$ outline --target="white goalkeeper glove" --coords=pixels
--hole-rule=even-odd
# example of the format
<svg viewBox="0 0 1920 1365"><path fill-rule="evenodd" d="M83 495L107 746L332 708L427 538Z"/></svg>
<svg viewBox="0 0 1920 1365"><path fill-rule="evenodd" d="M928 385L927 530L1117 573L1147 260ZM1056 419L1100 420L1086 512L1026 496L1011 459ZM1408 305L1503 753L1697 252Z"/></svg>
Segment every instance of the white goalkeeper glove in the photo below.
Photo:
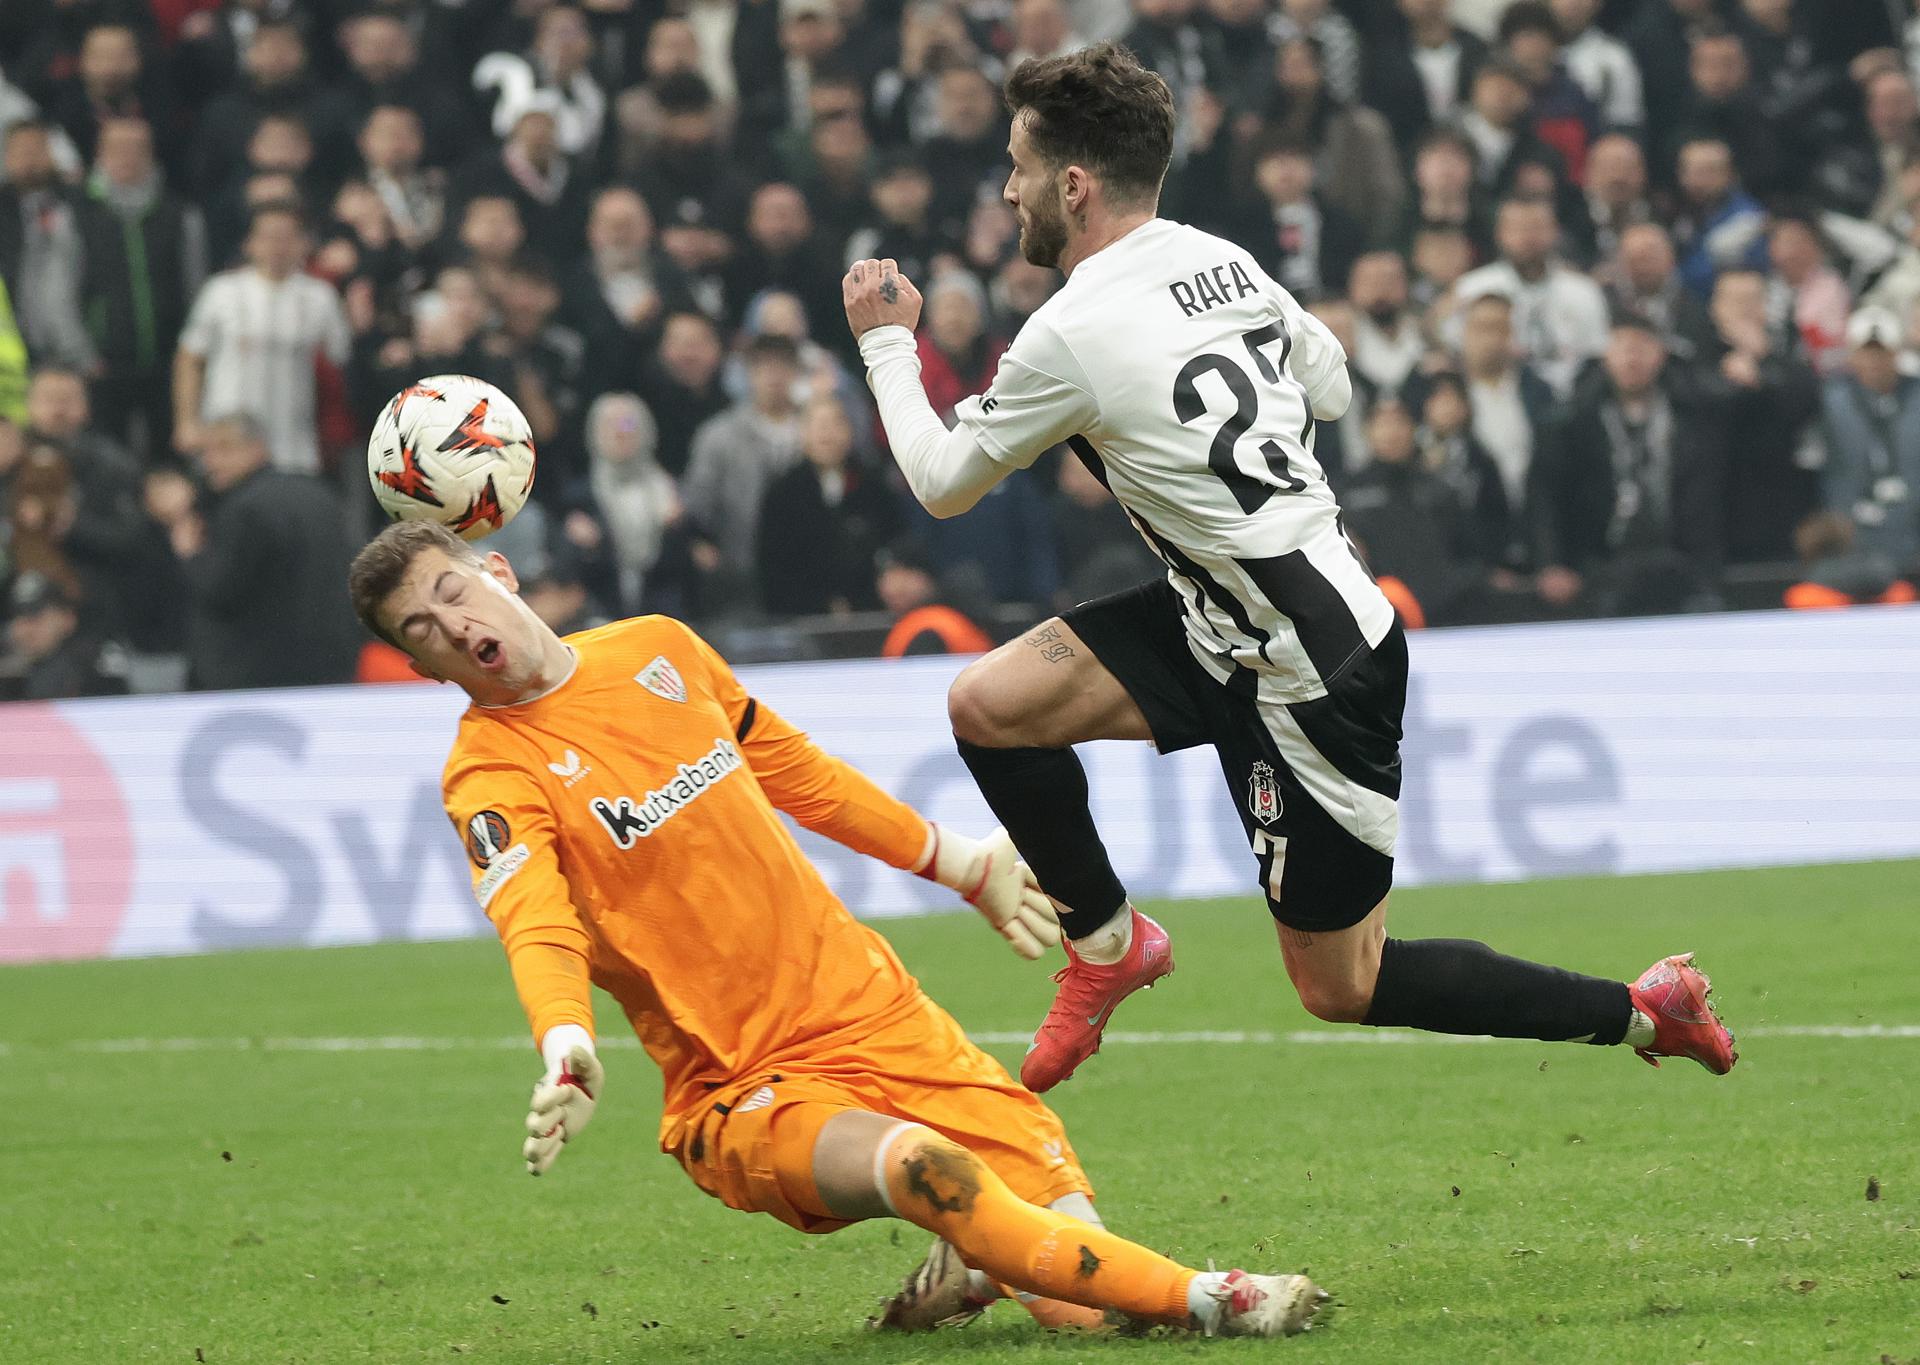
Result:
<svg viewBox="0 0 1920 1365"><path fill-rule="evenodd" d="M592 1118L604 1078L604 1069L596 1055L591 1034L578 1024L561 1024L549 1029L542 1040L542 1052L548 1071L534 1089L525 1124L529 1135L522 1148L530 1175L539 1176L551 1167L565 1143L578 1136Z"/></svg>
<svg viewBox="0 0 1920 1365"><path fill-rule="evenodd" d="M975 840L929 822L932 847L916 874L955 891L976 908L1022 958L1040 959L1048 947L1061 943L1061 929L1050 899L1041 891L1030 869L1018 859L1017 851L1004 829L996 829L983 840Z"/></svg>

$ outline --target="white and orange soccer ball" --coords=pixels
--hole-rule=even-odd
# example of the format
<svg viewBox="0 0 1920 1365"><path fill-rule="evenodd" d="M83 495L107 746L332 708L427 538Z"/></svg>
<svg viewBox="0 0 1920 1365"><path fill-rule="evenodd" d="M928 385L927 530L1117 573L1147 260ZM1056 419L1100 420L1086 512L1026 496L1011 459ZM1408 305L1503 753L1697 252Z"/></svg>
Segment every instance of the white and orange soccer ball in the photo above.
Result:
<svg viewBox="0 0 1920 1365"><path fill-rule="evenodd" d="M395 520L434 520L470 541L503 527L525 505L535 477L535 448L530 425L518 406L499 388L474 376L446 374L422 378L399 392L384 406L368 441L368 472L374 496L386 513Z"/></svg>

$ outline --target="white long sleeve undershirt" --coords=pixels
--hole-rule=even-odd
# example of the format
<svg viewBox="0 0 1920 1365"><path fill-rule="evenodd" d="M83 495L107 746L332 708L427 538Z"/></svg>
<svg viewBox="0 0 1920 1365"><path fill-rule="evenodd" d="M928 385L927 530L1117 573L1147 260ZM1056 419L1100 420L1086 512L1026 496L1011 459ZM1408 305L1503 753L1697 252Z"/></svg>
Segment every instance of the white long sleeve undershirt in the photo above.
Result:
<svg viewBox="0 0 1920 1365"><path fill-rule="evenodd" d="M859 337L859 346L892 452L914 495L932 516L946 519L971 509L986 493L1013 471L982 448L964 425L948 430L934 411L920 381L921 366L912 332L903 326L889 325L870 329Z"/></svg>
<svg viewBox="0 0 1920 1365"><path fill-rule="evenodd" d="M934 517L949 518L971 509L990 490L1011 473L1014 466L988 453L965 424L948 430L933 409L920 380L921 367L913 335L906 327L890 325L870 329L859 338L859 346L893 455L916 498ZM1334 348L1331 363L1307 397L1318 420L1334 420L1345 414L1352 397L1351 379L1336 344L1329 335L1325 344Z"/></svg>

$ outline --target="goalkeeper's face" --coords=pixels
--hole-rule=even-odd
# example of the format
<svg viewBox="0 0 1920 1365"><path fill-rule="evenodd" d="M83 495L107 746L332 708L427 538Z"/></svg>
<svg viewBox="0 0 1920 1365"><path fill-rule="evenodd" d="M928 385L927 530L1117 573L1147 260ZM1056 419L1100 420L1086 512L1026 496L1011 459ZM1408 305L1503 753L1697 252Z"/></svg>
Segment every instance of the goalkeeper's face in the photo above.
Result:
<svg viewBox="0 0 1920 1365"><path fill-rule="evenodd" d="M411 658L415 671L431 679L456 684L482 705L505 705L540 693L558 681L553 669L568 659L566 647L517 595L518 581L506 557L494 552L474 561L455 557L435 547L420 551L380 610L382 622Z"/></svg>

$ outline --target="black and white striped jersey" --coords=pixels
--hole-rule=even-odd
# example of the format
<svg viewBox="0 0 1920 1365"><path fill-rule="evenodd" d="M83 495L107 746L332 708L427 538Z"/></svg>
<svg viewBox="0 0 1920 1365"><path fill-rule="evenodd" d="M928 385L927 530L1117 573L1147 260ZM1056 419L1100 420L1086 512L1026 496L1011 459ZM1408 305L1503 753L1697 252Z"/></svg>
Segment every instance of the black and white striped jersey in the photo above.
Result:
<svg viewBox="0 0 1920 1365"><path fill-rule="evenodd" d="M1235 244L1190 227L1155 218L1078 265L1065 284L1020 330L985 394L958 404L956 415L990 456L1023 468L1066 440L1108 486L1167 570L1185 606L1187 637L1197 659L1223 683L1241 666L1254 672L1263 701L1309 700L1366 657L1391 629L1394 613L1346 538L1335 499L1314 453L1313 400L1337 385L1346 358L1337 340Z"/></svg>

